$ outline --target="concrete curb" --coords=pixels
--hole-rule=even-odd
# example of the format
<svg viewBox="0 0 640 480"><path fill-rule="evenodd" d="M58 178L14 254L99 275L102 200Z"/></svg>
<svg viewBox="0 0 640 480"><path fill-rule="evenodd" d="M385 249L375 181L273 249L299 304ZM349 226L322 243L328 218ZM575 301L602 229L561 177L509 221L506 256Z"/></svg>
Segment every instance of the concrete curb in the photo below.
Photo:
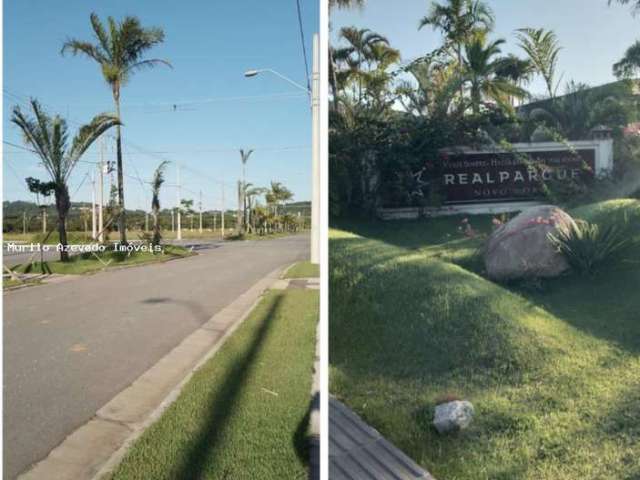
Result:
<svg viewBox="0 0 640 480"><path fill-rule="evenodd" d="M261 299L263 295L279 278L282 268L278 268L263 278L187 337L177 346L131 384L98 410L93 418L73 432L46 457L17 478L21 480L95 480L103 478L113 471L123 458L131 444L174 402L195 371L214 355L243 322Z"/></svg>

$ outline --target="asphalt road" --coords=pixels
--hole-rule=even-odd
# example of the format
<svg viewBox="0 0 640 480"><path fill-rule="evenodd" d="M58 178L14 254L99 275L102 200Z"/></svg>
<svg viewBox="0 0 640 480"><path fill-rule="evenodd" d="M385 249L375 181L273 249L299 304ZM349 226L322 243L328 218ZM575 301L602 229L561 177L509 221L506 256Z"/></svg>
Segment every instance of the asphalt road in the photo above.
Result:
<svg viewBox="0 0 640 480"><path fill-rule="evenodd" d="M309 238L305 235L274 240L220 243L203 245L197 256L161 264L109 271L63 282L11 291L4 294L4 479L11 479L45 456L70 433L90 419L98 409L171 350L184 338L264 276L278 267L308 258Z"/></svg>

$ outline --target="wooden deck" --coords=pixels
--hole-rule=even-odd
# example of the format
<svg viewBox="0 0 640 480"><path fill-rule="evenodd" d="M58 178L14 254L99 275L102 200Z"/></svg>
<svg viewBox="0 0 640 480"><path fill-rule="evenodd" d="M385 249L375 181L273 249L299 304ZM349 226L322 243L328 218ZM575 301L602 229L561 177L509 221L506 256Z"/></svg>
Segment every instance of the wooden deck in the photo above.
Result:
<svg viewBox="0 0 640 480"><path fill-rule="evenodd" d="M374 429L368 425L346 406L330 396L329 403L329 480L413 480L417 479L434 480L432 476L384 438Z"/></svg>

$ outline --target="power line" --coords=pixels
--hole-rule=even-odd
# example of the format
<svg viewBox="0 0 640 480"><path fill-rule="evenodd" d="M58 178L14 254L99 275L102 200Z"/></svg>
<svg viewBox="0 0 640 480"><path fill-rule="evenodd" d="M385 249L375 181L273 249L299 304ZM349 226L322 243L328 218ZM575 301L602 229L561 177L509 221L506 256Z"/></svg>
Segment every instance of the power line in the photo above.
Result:
<svg viewBox="0 0 640 480"><path fill-rule="evenodd" d="M300 1L296 0L297 11L297 15L299 27L302 48L304 61L305 65L305 76L307 84L307 91L311 93L311 87L309 77L309 69L306 48L301 13Z"/></svg>

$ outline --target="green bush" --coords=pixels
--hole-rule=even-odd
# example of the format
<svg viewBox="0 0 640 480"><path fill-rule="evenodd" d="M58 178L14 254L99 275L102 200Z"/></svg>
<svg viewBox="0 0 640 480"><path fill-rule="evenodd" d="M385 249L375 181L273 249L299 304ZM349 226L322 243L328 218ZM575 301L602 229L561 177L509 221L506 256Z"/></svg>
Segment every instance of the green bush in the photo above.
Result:
<svg viewBox="0 0 640 480"><path fill-rule="evenodd" d="M616 262L637 242L634 238L627 222L611 223L602 226L594 223L578 220L575 225L571 226L568 231L562 231L555 235L550 233L549 237L565 257L572 268L582 273L594 274L602 266Z"/></svg>

